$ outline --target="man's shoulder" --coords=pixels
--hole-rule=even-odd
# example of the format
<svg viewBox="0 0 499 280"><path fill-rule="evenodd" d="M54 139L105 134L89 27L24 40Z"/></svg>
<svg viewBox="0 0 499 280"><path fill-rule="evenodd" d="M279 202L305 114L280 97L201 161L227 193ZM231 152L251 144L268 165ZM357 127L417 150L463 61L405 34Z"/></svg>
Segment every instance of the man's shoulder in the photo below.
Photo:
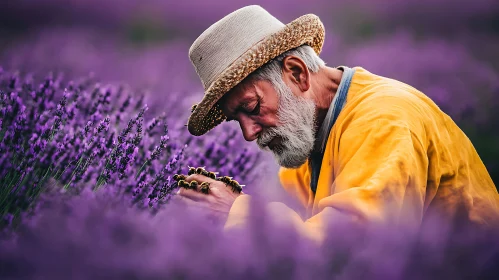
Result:
<svg viewBox="0 0 499 280"><path fill-rule="evenodd" d="M397 122L403 122L421 125L422 122L429 121L436 118L440 118L443 113L437 105L432 100L419 90L407 84L397 80L380 76L376 76L361 86L354 87L352 94L347 100L347 102L338 121L343 123L345 128L352 125L357 126L375 125L380 119L388 119Z"/></svg>
<svg viewBox="0 0 499 280"><path fill-rule="evenodd" d="M387 97L395 97L401 99L405 99L413 101L417 101L423 99L428 98L426 95L415 87L404 82L393 78L387 77L372 73L361 67L354 67L355 73L352 87L353 91L353 95L366 98L377 99Z"/></svg>
<svg viewBox="0 0 499 280"><path fill-rule="evenodd" d="M395 111L393 112L412 110L416 110L420 112L423 110L430 110L435 109L436 105L427 97L423 94L416 90L412 90L395 85L387 84L377 84L373 88L363 92L359 92L355 99L351 103L351 111L375 111L379 113Z"/></svg>
<svg viewBox="0 0 499 280"><path fill-rule="evenodd" d="M389 110L399 110L418 109L418 111L427 110L439 111L438 106L426 95L421 91L411 85L395 79L373 74L360 67L358 78L354 83L352 89L347 98L347 106L354 110L378 110L382 109Z"/></svg>

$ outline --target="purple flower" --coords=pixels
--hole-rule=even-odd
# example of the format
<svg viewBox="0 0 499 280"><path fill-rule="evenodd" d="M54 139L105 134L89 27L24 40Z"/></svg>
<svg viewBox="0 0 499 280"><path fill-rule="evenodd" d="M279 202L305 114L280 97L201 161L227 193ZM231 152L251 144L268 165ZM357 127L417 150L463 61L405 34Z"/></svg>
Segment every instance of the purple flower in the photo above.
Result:
<svg viewBox="0 0 499 280"><path fill-rule="evenodd" d="M177 187L171 177L176 173L186 172L188 165L204 165L208 162L214 171L224 171L240 174L239 178L246 178L242 173L250 172L252 165L246 170L225 166L228 161L235 160L237 165L241 165L244 157L256 158L256 154L245 151L241 154L235 140L235 130L203 139L189 136L183 126L183 116L172 115L171 120L178 122L171 131L166 121L167 112L146 121L146 96L142 94L135 100L136 95L128 87L99 84L89 79L75 79L65 82L57 75L50 74L40 81L35 75L5 75L0 79L0 101L4 109L2 116L2 130L0 148L4 154L0 159L2 166L0 178L7 188L1 199L7 202L6 206L0 209L0 215L17 214L36 205L38 196L44 191L46 182L53 180L65 192L76 195L87 189L116 193L131 205L157 213L171 198L171 194ZM206 143L212 143L216 138L223 139L222 145L229 146L232 151L221 154L203 152ZM111 122L119 119L127 120L127 125L122 127L119 122ZM187 143L194 144L188 149Z"/></svg>

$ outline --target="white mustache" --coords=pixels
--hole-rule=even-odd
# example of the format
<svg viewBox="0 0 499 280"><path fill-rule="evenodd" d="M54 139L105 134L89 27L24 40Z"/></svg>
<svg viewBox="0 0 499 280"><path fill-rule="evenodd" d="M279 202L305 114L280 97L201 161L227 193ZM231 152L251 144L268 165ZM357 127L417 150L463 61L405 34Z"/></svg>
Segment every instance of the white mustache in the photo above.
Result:
<svg viewBox="0 0 499 280"><path fill-rule="evenodd" d="M262 149L268 146L269 144L276 136L280 136L277 132L275 128L270 128L268 129L267 129L261 133L259 138L257 139L257 143Z"/></svg>

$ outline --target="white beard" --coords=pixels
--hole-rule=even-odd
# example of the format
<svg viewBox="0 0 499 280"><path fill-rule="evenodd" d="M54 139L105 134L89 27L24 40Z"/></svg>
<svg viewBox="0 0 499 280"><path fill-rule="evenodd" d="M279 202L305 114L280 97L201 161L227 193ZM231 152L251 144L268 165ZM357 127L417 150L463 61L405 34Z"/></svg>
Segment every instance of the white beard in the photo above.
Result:
<svg viewBox="0 0 499 280"><path fill-rule="evenodd" d="M262 150L270 150L267 146L274 137L280 137L282 141L271 150L279 165L288 168L297 168L304 164L314 148L316 130L315 126L316 110L315 104L312 100L295 96L290 87L283 83L275 87L279 94L279 105L277 115L279 122L278 126L263 130L258 139L257 143Z"/></svg>

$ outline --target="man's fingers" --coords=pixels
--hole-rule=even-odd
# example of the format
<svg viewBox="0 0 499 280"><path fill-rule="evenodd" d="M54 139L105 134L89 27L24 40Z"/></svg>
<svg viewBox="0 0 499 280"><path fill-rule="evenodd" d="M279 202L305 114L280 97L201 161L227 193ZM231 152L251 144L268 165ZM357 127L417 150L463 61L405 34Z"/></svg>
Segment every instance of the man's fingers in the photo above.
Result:
<svg viewBox="0 0 499 280"><path fill-rule="evenodd" d="M219 181L214 180L211 178L198 174L193 174L189 176L188 176L185 181L189 183L193 182L191 181L195 181L197 182L196 191L199 192L201 191L201 185L203 182L207 182L211 184Z"/></svg>
<svg viewBox="0 0 499 280"><path fill-rule="evenodd" d="M187 177L185 181L190 183L190 182L194 180L198 182L200 184L203 182L208 182L210 183L217 182L217 181L209 177L198 174L192 174ZM198 185L198 189L199 191L199 187Z"/></svg>
<svg viewBox="0 0 499 280"><path fill-rule="evenodd" d="M195 190L190 189L180 188L176 195L179 195L197 201L205 201L208 199L208 195L201 193L200 193Z"/></svg>

